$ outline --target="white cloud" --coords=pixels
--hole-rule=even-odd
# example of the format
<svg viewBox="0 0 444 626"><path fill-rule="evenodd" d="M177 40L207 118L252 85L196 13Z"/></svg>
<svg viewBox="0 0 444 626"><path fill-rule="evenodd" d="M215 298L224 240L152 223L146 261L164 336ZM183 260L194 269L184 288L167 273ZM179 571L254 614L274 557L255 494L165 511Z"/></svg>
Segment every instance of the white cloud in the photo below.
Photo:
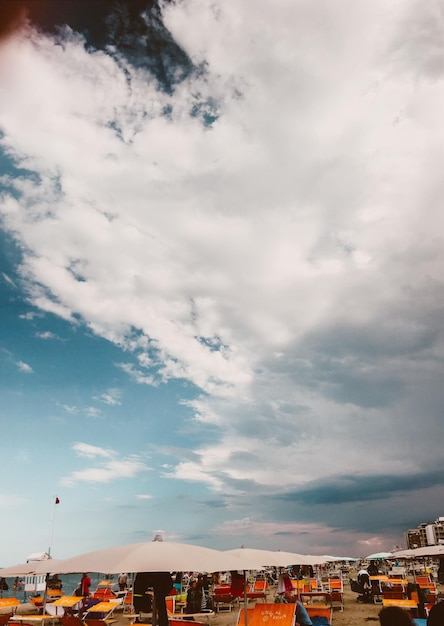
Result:
<svg viewBox="0 0 444 626"><path fill-rule="evenodd" d="M44 340L49 340L56 339L58 338L56 334L50 331L41 331L43 332L38 332L36 333L36 337L37 337Z"/></svg>
<svg viewBox="0 0 444 626"><path fill-rule="evenodd" d="M11 277L6 274L7 273L1 272L1 275L4 280L10 285L14 287L16 287L15 283L14 282L11 278Z"/></svg>
<svg viewBox="0 0 444 626"><path fill-rule="evenodd" d="M16 364L18 368L21 372L29 374L30 373L34 373L32 367L28 364L22 361L17 361Z"/></svg>
<svg viewBox="0 0 444 626"><path fill-rule="evenodd" d="M320 524L307 524L289 523L285 524L279 523L262 522L248 518L226 521L217 527L217 532L222 535L235 536L246 534L250 534L252 538L265 537L282 534L297 535L306 534L322 536L332 531L325 526Z"/></svg>
<svg viewBox="0 0 444 626"><path fill-rule="evenodd" d="M74 415L79 413L79 408L75 406L71 405L65 405L62 405L62 407L66 412Z"/></svg>
<svg viewBox="0 0 444 626"><path fill-rule="evenodd" d="M136 368L132 363L116 363L116 366L129 375L133 380L139 384L145 384L153 386L157 386L159 384L154 375L149 375L145 374L140 370Z"/></svg>
<svg viewBox="0 0 444 626"><path fill-rule="evenodd" d="M152 499L153 496L148 494L138 494L136 497L141 500L147 500Z"/></svg>
<svg viewBox="0 0 444 626"><path fill-rule="evenodd" d="M25 314L21 314L19 315L19 319L22 319L31 320L31 321L36 318L43 317L43 314L38 312L28 312Z"/></svg>
<svg viewBox="0 0 444 626"><path fill-rule="evenodd" d="M213 427L210 444L200 443L193 461L177 462L170 476L204 483L219 493L239 494L250 484L283 488L359 467L366 473L420 471L440 459L443 354L442 315L442 183L444 86L441 49L431 9L407 0L387 8L386 2L259 2L252 13L250 3L237 0L211 5L200 0L188 0L163 7L167 25L195 62L207 61L207 71L182 83L172 95L159 92L144 72L121 65L102 52L89 52L75 36L61 46L31 30L2 44L0 54L2 146L23 165L39 173L39 180L10 180L20 197L4 196L2 210L6 227L18 235L26 251L21 273L30 283L32 304L74 323L81 317L92 331L126 349L125 362L117 365L139 383L156 386L175 377L192 383L203 395L187 402L194 411L193 427ZM137 463L109 461L71 474L71 480L104 482L138 469ZM210 129L189 113L198 98L214 100L219 116ZM112 451L77 443L76 452L91 458L114 459ZM427 457L417 442L418 415L428 423ZM110 405L121 400L108 390L100 399ZM120 126L124 142L111 127ZM426 25L419 35L415 23Z"/></svg>
<svg viewBox="0 0 444 626"><path fill-rule="evenodd" d="M100 416L102 412L101 411L101 410L96 407L90 406L85 409L84 412L87 417L96 418Z"/></svg>
<svg viewBox="0 0 444 626"><path fill-rule="evenodd" d="M73 449L77 455L84 457L91 458L100 457L109 458L114 457L116 453L112 450L106 449L88 444L79 442L73 445Z"/></svg>
<svg viewBox="0 0 444 626"><path fill-rule="evenodd" d="M94 398L106 404L111 405L121 405L121 401L122 391L119 389L111 388L99 396Z"/></svg>
<svg viewBox="0 0 444 626"><path fill-rule="evenodd" d="M71 472L68 476L62 477L60 483L66 486L72 486L80 482L95 483L108 483L120 479L127 479L136 477L137 475L150 469L140 457L133 455L126 458L119 458L119 454L115 451L84 443L79 442L73 445L73 449L77 456L95 461L95 465Z"/></svg>
<svg viewBox="0 0 444 626"><path fill-rule="evenodd" d="M67 476L62 478L60 482L62 485L71 486L81 482L94 483L108 483L120 479L126 479L133 478L150 468L143 462L134 457L129 459L113 460L105 462L101 465L97 467L89 467L82 470L74 471Z"/></svg>

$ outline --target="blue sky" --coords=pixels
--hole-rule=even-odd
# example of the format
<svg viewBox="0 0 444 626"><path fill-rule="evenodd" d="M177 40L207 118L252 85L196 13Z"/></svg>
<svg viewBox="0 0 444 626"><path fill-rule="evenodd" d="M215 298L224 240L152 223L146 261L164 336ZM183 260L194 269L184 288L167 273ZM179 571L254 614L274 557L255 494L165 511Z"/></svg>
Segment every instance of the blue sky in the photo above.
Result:
<svg viewBox="0 0 444 626"><path fill-rule="evenodd" d="M386 2L257 2L253 13L247 0L208 3L195 0L148 5L140 0L117 4L98 2L76 10L76 3L14 3L3 16L0 37L0 375L4 481L0 490L2 525L1 564L10 565L47 548L53 526L52 555L59 559L102 547L152 539L158 531L167 539L226 549L239 546L361 556L402 545L404 530L443 514L443 311L442 124L444 47L439 26L444 4L402 0L388 8Z"/></svg>

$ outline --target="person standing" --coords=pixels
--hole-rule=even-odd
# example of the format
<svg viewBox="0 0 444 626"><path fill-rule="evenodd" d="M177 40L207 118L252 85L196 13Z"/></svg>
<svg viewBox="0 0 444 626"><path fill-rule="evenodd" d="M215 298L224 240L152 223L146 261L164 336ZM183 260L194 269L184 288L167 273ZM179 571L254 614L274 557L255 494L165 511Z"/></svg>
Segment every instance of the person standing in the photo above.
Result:
<svg viewBox="0 0 444 626"><path fill-rule="evenodd" d="M119 590L121 591L125 591L127 586L128 578L127 574L125 573L120 573L118 578Z"/></svg>
<svg viewBox="0 0 444 626"><path fill-rule="evenodd" d="M90 588L91 584L91 580L87 573L83 573L80 583L80 594L85 597L89 596Z"/></svg>
<svg viewBox="0 0 444 626"><path fill-rule="evenodd" d="M150 597L145 592L151 587L154 593L154 606L157 616L157 622L158 626L169 626L168 616L165 599L172 589L173 584L170 572L142 572L137 574L134 583L134 606L137 611L144 611L144 605L147 603L145 599Z"/></svg>
<svg viewBox="0 0 444 626"><path fill-rule="evenodd" d="M198 613L202 612L202 588L198 586L197 581L192 579L187 594L185 611L187 614Z"/></svg>

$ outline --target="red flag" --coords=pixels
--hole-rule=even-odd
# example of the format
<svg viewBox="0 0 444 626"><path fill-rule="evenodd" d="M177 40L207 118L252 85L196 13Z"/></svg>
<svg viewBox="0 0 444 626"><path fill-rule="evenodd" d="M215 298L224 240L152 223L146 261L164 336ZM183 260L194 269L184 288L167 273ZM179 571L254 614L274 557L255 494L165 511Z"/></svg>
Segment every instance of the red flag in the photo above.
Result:
<svg viewBox="0 0 444 626"><path fill-rule="evenodd" d="M56 496L55 503L55 504L59 504L60 502L59 498L57 497Z"/></svg>

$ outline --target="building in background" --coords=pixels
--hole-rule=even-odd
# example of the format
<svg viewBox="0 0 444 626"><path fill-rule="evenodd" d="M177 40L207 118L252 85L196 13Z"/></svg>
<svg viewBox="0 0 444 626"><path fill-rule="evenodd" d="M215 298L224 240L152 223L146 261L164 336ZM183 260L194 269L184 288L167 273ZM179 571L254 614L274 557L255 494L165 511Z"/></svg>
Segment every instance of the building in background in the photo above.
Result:
<svg viewBox="0 0 444 626"><path fill-rule="evenodd" d="M406 531L405 538L406 547L410 549L429 546L432 545L444 544L444 517L440 517L433 522L429 522L421 523L417 528Z"/></svg>

